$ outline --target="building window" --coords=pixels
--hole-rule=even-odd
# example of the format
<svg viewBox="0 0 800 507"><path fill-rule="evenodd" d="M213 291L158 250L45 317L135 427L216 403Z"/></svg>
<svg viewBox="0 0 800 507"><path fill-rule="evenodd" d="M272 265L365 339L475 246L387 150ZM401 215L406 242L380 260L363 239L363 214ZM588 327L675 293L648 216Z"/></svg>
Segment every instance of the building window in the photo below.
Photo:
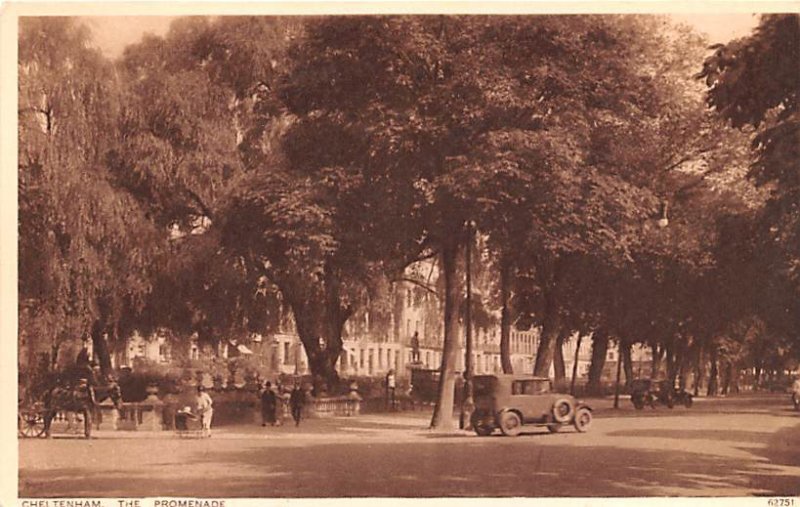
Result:
<svg viewBox="0 0 800 507"><path fill-rule="evenodd" d="M283 363L286 364L290 364L290 343L288 342L284 342L283 344L284 346Z"/></svg>
<svg viewBox="0 0 800 507"><path fill-rule="evenodd" d="M162 343L159 347L159 358L162 362L166 362L168 359L168 349L166 345Z"/></svg>

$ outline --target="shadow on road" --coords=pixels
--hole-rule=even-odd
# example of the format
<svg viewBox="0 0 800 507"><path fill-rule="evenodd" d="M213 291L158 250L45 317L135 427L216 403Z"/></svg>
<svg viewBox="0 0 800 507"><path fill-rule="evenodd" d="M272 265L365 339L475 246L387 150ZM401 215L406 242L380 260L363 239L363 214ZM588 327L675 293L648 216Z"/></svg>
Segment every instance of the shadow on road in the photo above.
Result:
<svg viewBox="0 0 800 507"><path fill-rule="evenodd" d="M698 430L676 429L643 429L639 430L629 430L615 431L608 433L609 436L622 437L668 438L672 438L680 440L694 439L699 440L710 440L762 444L768 440L772 434L768 432L760 432L740 431L724 429L725 430Z"/></svg>
<svg viewBox="0 0 800 507"><path fill-rule="evenodd" d="M73 496L155 496L290 497L448 497L569 496L573 497L644 496L739 496L750 490L767 496L800 494L800 477L796 469L780 471L771 464L691 452L643 450L593 444L586 437L577 446L571 437L553 435L547 445L539 445L539 433L525 438L463 438L459 441L435 440L409 442L330 443L214 452L213 467L222 474L209 481L203 474L203 460L208 457L198 450L186 462L171 462L154 473L152 469L108 471L88 478L85 467L53 469L43 472L29 469L19 483L22 496L62 496L65 490ZM727 436L705 431L696 432L695 438L768 442L767 448L743 449L778 464L796 465L800 425L772 435L757 432L746 437L738 432ZM658 437L679 438L671 432L656 432Z"/></svg>

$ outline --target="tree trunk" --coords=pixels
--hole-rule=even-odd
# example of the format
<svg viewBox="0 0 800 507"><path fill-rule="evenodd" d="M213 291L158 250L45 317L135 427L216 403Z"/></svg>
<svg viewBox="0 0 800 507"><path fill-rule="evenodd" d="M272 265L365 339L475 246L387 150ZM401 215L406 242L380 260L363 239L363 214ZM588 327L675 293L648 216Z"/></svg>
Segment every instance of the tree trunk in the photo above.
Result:
<svg viewBox="0 0 800 507"><path fill-rule="evenodd" d="M566 381L565 360L564 362L563 349L564 343L571 333L566 326L563 326L557 338L554 353L554 360L553 364L554 368L554 382L556 386L561 387L565 385Z"/></svg>
<svg viewBox="0 0 800 507"><path fill-rule="evenodd" d="M547 301L545 311L546 312L537 352L533 373L535 376L546 377L550 377L550 368L553 363L554 354L558 337L561 330L561 326L560 317L557 306L552 300L552 296L546 298Z"/></svg>
<svg viewBox="0 0 800 507"><path fill-rule="evenodd" d="M510 355L511 316L509 307L510 293L511 263L506 260L502 260L500 268L500 294L502 307L501 314L501 326L500 349L501 366L503 373L508 374L514 373Z"/></svg>
<svg viewBox="0 0 800 507"><path fill-rule="evenodd" d="M678 377L678 385L681 390L687 390L687 378L690 366L690 354L687 350L686 344L682 344L679 350L677 371Z"/></svg>
<svg viewBox="0 0 800 507"><path fill-rule="evenodd" d="M624 369L625 379L625 389L629 388L634 377L633 367L632 360L632 351L631 353L632 345L630 342L624 341L621 344L620 350L622 359L622 365Z"/></svg>
<svg viewBox="0 0 800 507"><path fill-rule="evenodd" d="M554 355L557 338L560 331L559 318L555 317L553 318L546 318L543 326L534 366L533 375L543 377L549 377Z"/></svg>
<svg viewBox="0 0 800 507"><path fill-rule="evenodd" d="M693 388L694 392L694 396L698 396L701 388L702 388L702 381L704 374L703 348L702 342L698 343L695 359L694 377L693 381L694 385Z"/></svg>
<svg viewBox="0 0 800 507"><path fill-rule="evenodd" d="M656 379L660 376L660 362L663 351L657 343L653 343L652 346L651 372L651 378Z"/></svg>
<svg viewBox="0 0 800 507"><path fill-rule="evenodd" d="M666 351L665 355L666 359L666 378L670 383L673 387L677 376L677 366L675 345L674 342L666 345Z"/></svg>
<svg viewBox="0 0 800 507"><path fill-rule="evenodd" d="M574 395L578 366L580 349L583 336L579 333L578 335L574 359L570 388L570 394Z"/></svg>
<svg viewBox="0 0 800 507"><path fill-rule="evenodd" d="M91 332L93 353L99 364L102 376L105 377L109 376L112 372L112 368L109 347L106 338L106 327L100 319L96 319L93 325Z"/></svg>
<svg viewBox="0 0 800 507"><path fill-rule="evenodd" d="M594 332L592 336L592 352L587 389L588 393L599 394L602 392L602 374L607 354L609 342L609 337L608 333L605 329L601 328Z"/></svg>
<svg viewBox="0 0 800 507"><path fill-rule="evenodd" d="M442 246L441 255L445 287L444 302L444 334L443 347L437 398L430 426L433 429L444 431L452 431L455 427L453 418L455 379L455 370L458 340L456 334L458 322L457 302L458 298L458 282L456 278L457 250L457 242L452 241Z"/></svg>
<svg viewBox="0 0 800 507"><path fill-rule="evenodd" d="M718 348L712 343L710 351L710 369L707 392L707 396L716 396L718 393Z"/></svg>
<svg viewBox="0 0 800 507"><path fill-rule="evenodd" d="M732 377L732 364L729 360L724 361L723 376L721 388L721 394L724 396L728 394L731 383Z"/></svg>
<svg viewBox="0 0 800 507"><path fill-rule="evenodd" d="M733 394L738 394L740 390L739 387L740 367L735 363L732 367L732 376L730 390Z"/></svg>
<svg viewBox="0 0 800 507"><path fill-rule="evenodd" d="M343 349L342 336L344 326L353 311L350 307L342 307L339 285L340 279L335 268L326 263L323 284L323 295L302 293L298 296L295 292L279 287L293 312L296 330L308 358L308 366L312 375L314 396L334 389L338 385L339 379L336 364Z"/></svg>
<svg viewBox="0 0 800 507"><path fill-rule="evenodd" d="M618 410L619 406L620 384L621 373L622 357L623 354L622 351L623 345L620 339L618 347L615 382L615 388L613 408Z"/></svg>

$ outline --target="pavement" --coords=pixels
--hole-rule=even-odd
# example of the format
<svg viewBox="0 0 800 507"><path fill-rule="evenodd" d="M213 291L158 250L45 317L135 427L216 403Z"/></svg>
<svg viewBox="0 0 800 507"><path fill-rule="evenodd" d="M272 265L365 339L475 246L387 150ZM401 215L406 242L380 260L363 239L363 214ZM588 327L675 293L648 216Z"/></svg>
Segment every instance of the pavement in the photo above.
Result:
<svg viewBox="0 0 800 507"><path fill-rule="evenodd" d="M20 440L20 496L169 496L242 497L359 497L654 496L800 495L800 413L793 411L785 394L699 399L691 409L661 407L636 411L626 399L616 411L610 399L588 400L595 409L595 421L588 433L580 434L569 428L555 435L537 428L517 438L495 436L482 438L463 431L444 433L427 430L430 412L408 412L303 421L299 427L289 424L278 427L243 425L216 428L210 439L181 439L171 432L97 432L91 441L70 435L61 438Z"/></svg>

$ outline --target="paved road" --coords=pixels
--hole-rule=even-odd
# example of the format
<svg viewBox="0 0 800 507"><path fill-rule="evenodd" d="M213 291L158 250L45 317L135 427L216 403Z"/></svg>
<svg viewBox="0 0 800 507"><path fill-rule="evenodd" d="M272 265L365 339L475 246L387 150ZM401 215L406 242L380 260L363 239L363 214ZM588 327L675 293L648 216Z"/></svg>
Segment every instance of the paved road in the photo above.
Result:
<svg viewBox="0 0 800 507"><path fill-rule="evenodd" d="M74 438L20 441L20 496L105 496L299 497L387 496L402 497L479 496L735 496L800 494L800 414L791 410L786 395L697 401L692 409L634 411L626 400L621 411L610 411L608 400L595 403L601 407L589 433L579 434L569 429L557 434L537 431L515 438L497 436L481 438L463 433L444 435L427 432L425 413L305 421L300 428L241 426L218 429L210 440L183 440L168 434L105 433L90 441Z"/></svg>

